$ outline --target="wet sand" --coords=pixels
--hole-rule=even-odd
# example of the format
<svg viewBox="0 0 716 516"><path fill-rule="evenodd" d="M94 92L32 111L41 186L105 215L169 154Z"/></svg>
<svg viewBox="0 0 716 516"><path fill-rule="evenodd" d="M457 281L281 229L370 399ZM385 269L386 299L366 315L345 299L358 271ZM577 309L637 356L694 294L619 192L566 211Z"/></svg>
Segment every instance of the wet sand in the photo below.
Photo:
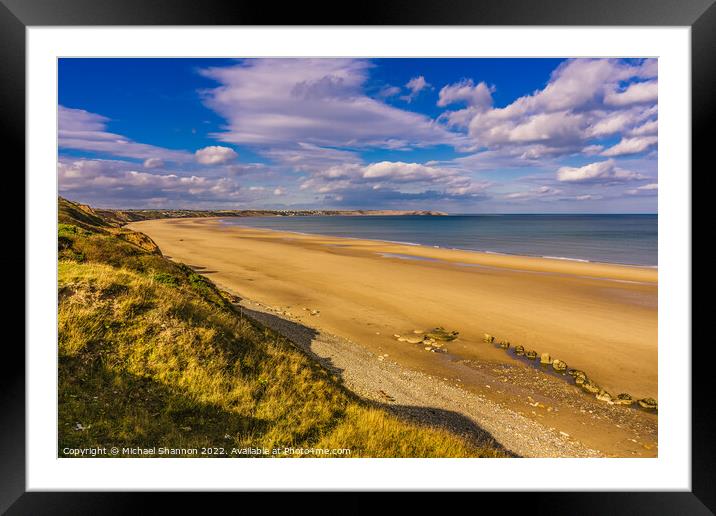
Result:
<svg viewBox="0 0 716 516"><path fill-rule="evenodd" d="M283 318L348 339L371 353L410 369L441 378L469 392L486 397L552 429L558 429L603 454L615 456L654 456L656 452L656 415L635 409L596 402L570 382L481 340L484 332L550 355L586 372L590 378L614 395L625 391L636 398L657 396L657 269L478 253L355 239L307 235L227 226L209 218L142 221L128 226L151 236L167 256L190 265L236 295L262 304ZM448 354L427 353L422 346L398 341L392 336L437 327L460 331L459 339L446 345Z"/></svg>

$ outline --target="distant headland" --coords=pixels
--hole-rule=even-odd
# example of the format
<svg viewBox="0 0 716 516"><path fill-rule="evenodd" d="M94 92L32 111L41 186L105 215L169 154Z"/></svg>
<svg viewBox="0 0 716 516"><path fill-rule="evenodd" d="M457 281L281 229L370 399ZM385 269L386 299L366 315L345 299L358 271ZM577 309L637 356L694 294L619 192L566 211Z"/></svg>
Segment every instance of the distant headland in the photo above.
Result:
<svg viewBox="0 0 716 516"><path fill-rule="evenodd" d="M118 223L129 223L144 220L174 218L223 217L289 217L312 216L448 216L446 212L427 210L288 210L200 210L178 209L93 209L100 216Z"/></svg>

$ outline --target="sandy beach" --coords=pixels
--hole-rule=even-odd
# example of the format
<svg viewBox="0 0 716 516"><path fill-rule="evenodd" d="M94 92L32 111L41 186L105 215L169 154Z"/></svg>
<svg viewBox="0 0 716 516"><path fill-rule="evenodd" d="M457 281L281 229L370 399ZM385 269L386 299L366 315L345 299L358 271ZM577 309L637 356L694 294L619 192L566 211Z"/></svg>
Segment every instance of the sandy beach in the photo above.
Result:
<svg viewBox="0 0 716 516"><path fill-rule="evenodd" d="M214 219L168 219L131 223L128 228L148 234L168 257L190 265L226 290L294 323L346 339L376 358L436 378L449 386L490 401L605 456L655 456L657 448L657 415L640 410L596 401L568 381L483 341L483 333L565 361L569 366L585 371L592 380L614 395L625 392L636 398L657 397L657 269L471 252L376 241L309 235L227 226ZM431 353L421 346L399 341L394 337L439 326L460 332L457 340L446 343L447 353Z"/></svg>

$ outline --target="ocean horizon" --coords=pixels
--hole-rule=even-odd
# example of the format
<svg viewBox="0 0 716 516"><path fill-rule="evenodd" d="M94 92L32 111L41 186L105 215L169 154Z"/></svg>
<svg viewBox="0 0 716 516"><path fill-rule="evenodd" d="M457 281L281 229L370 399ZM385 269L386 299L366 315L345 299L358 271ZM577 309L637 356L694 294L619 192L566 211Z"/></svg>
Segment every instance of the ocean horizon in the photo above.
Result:
<svg viewBox="0 0 716 516"><path fill-rule="evenodd" d="M420 216L323 216L222 218L224 224L291 232L351 238L378 240L405 244L513 255L534 256L556 259L658 267L658 214L477 214L472 215Z"/></svg>

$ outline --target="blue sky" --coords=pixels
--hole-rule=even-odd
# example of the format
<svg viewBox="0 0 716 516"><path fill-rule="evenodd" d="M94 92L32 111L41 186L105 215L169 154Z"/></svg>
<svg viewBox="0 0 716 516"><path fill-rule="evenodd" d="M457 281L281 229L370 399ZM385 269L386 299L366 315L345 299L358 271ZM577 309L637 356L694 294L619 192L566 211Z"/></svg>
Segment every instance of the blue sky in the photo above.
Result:
<svg viewBox="0 0 716 516"><path fill-rule="evenodd" d="M59 60L58 169L60 195L97 206L121 208L354 208L435 209L458 213L598 213L657 212L657 60L572 59L70 59Z"/></svg>

